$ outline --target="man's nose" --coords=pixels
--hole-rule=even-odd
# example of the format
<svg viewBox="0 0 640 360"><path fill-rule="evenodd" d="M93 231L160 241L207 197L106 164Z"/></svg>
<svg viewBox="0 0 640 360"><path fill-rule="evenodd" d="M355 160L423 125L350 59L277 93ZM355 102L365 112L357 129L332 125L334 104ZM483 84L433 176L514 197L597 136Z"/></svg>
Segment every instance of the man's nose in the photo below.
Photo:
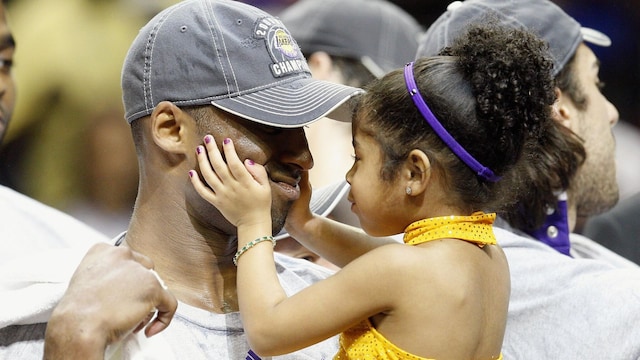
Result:
<svg viewBox="0 0 640 360"><path fill-rule="evenodd" d="M283 138L280 145L281 149L281 161L294 166L304 171L309 170L313 167L313 158L309 149L308 143L303 128L298 129L292 129L283 132Z"/></svg>

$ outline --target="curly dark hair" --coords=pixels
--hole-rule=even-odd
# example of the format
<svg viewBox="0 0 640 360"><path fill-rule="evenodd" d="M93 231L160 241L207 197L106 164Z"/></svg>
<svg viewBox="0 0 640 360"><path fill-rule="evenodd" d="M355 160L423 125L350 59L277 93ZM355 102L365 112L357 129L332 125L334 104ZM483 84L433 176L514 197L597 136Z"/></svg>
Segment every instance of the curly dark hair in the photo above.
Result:
<svg viewBox="0 0 640 360"><path fill-rule="evenodd" d="M476 159L502 178L498 183L485 181L459 159L433 131L413 103L407 91L402 70L396 70L369 85L367 93L361 97L354 116L354 125L372 136L380 145L385 158L380 178L392 182L399 166L413 149L419 149L429 156L433 166L443 177L453 205L472 211L499 211L512 208L525 189L523 172L514 169L529 169L520 165L522 159L529 161L528 153L536 150L533 144L546 141L547 131L553 121L551 114L552 105L556 99L552 74L552 65L546 43L527 30L502 27L493 22L472 25L450 47L444 48L439 56L418 59L414 66L414 76L422 97L445 129Z"/></svg>
<svg viewBox="0 0 640 360"><path fill-rule="evenodd" d="M528 149L525 160L521 162L521 178L520 185L524 190L520 195L517 202L505 208L500 214L511 226L526 232L530 232L541 227L546 219L548 209L557 210L557 193L569 189L577 171L582 165L586 158L586 152L581 139L567 127L554 121L547 124L545 136L531 139L527 144ZM555 77L557 88L567 95L578 109L584 110L587 105L587 99L576 78L574 55Z"/></svg>

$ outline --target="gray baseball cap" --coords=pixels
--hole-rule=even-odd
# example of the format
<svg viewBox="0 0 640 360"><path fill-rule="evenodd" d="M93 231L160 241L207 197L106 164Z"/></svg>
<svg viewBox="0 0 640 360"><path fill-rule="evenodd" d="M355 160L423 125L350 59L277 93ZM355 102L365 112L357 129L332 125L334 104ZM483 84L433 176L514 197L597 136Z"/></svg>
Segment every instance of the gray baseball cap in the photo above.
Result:
<svg viewBox="0 0 640 360"><path fill-rule="evenodd" d="M401 67L413 59L417 50L419 37L424 31L413 17L396 5L385 0L300 0L284 10L279 17L290 30L305 54L310 54L317 51L324 51L331 55L360 59L364 66L376 77L381 77L388 72Z"/></svg>
<svg viewBox="0 0 640 360"><path fill-rule="evenodd" d="M574 54L580 44L584 41L601 46L611 46L611 38L596 30L583 27L574 19L549 0L467 0L453 2L448 6L447 11L438 18L427 30L421 40L416 58L437 55L443 47L451 45L454 39L459 36L468 24L485 20L490 16L504 26L519 27L528 29L536 34L548 43L554 62L553 72L554 76L564 67Z"/></svg>
<svg viewBox="0 0 640 360"><path fill-rule="evenodd" d="M312 79L308 66L297 44L281 21L261 10L238 1L222 0L184 0L162 11L140 30L125 59L122 74L123 99L126 119L129 123L152 112L160 101L170 101L179 106L186 106L211 104L223 110L249 120L282 128L303 126L321 118L336 110L351 97L363 91L355 88ZM334 112L347 115L348 111Z"/></svg>

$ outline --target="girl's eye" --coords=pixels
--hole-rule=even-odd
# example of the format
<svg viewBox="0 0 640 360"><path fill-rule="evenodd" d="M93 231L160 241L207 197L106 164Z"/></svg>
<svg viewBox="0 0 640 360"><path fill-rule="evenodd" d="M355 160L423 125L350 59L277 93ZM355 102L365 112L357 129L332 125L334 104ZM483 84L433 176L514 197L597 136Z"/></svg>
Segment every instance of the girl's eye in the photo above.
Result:
<svg viewBox="0 0 640 360"><path fill-rule="evenodd" d="M13 60L11 59L0 59L0 69L3 71L8 72L12 69L13 65Z"/></svg>

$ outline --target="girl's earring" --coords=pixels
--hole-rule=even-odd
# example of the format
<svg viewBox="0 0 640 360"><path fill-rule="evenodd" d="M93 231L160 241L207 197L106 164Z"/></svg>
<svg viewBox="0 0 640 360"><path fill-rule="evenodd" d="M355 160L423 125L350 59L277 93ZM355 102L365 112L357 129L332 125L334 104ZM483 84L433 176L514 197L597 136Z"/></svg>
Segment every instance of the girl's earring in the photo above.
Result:
<svg viewBox="0 0 640 360"><path fill-rule="evenodd" d="M412 194L412 190L411 187L407 186L405 190L405 191L407 195L411 195Z"/></svg>

